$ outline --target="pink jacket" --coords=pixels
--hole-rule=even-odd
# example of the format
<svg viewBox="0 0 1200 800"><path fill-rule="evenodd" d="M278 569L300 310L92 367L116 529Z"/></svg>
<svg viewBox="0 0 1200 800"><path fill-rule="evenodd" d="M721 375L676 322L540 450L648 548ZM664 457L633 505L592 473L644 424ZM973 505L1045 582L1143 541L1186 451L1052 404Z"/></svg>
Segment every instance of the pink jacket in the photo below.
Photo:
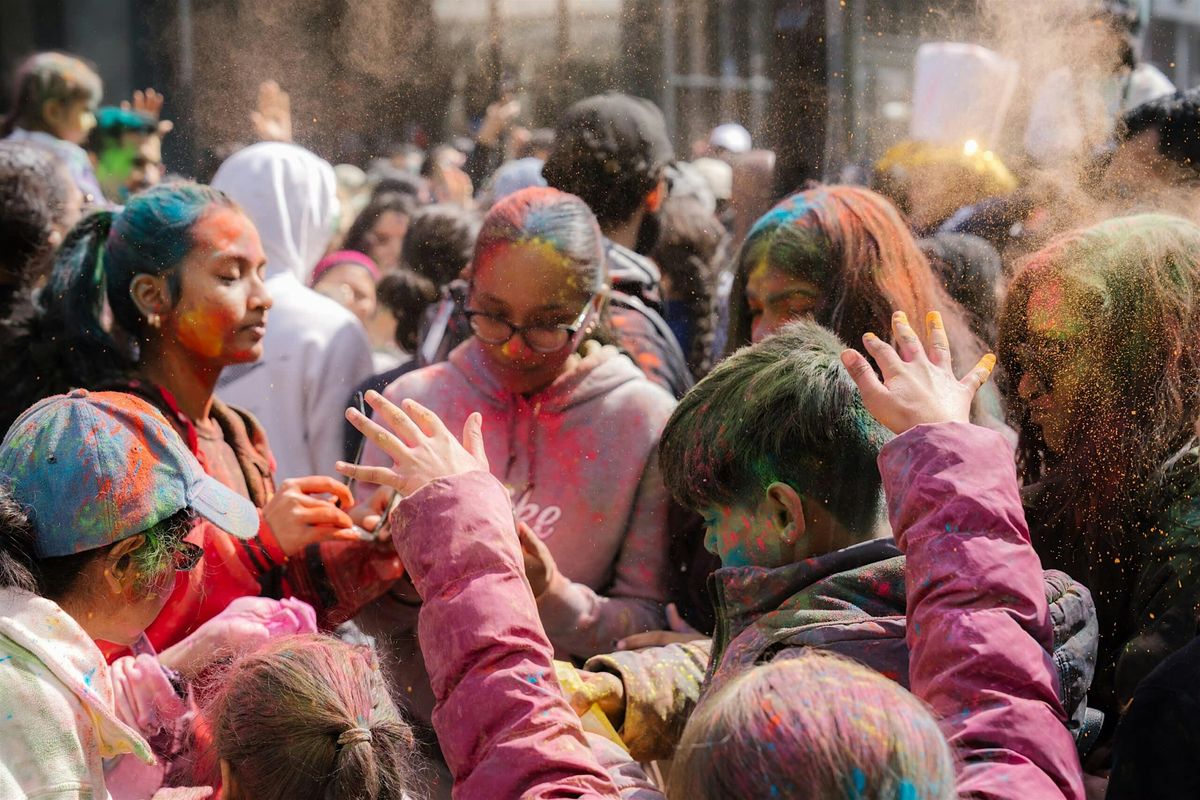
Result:
<svg viewBox="0 0 1200 800"><path fill-rule="evenodd" d="M1039 561L1031 547L1020 504L1010 447L997 433L971 425L949 424L915 428L886 445L879 459L898 545L908 556L910 679L913 692L932 706L960 760L959 796L1020 800L1028 798L1083 799L1081 769L1056 691L1054 668L1047 653L1051 630ZM423 599L418 629L436 700L433 719L446 761L455 777L455 798L653 797L653 789L638 789L640 777L619 787L588 745L574 713L561 695L551 663L552 654L527 583L506 492L500 482L481 471L429 483L401 504L393 522L398 551Z"/></svg>
<svg viewBox="0 0 1200 800"><path fill-rule="evenodd" d="M507 798L638 798L635 784L643 784L641 776L610 775L593 752L576 715L561 694L552 663L553 649L545 634L525 574L508 493L498 479L480 471L432 482L403 501L392 518L393 538L406 569L423 600L417 627L436 703L432 717L443 755L455 779L455 800ZM619 793L618 782L635 793Z"/></svg>
<svg viewBox="0 0 1200 800"><path fill-rule="evenodd" d="M891 525L899 547L906 555L910 690L933 708L959 760L958 794L963 797L1022 800L1026 798L1083 800L1082 771L1056 688L1056 673L1050 654L1052 636L1040 561L1032 547L1019 496L1011 445L997 432L969 424L919 425L885 445L878 457Z"/></svg>

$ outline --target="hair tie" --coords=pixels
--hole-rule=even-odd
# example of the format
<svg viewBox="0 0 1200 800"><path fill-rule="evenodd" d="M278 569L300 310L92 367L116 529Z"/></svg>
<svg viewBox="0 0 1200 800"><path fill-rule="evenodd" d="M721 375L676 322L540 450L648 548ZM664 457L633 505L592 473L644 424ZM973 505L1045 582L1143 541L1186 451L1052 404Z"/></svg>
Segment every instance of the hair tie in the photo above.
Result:
<svg viewBox="0 0 1200 800"><path fill-rule="evenodd" d="M341 733L337 739L337 745L340 747L362 743L371 743L373 738L370 730L362 727L351 727Z"/></svg>

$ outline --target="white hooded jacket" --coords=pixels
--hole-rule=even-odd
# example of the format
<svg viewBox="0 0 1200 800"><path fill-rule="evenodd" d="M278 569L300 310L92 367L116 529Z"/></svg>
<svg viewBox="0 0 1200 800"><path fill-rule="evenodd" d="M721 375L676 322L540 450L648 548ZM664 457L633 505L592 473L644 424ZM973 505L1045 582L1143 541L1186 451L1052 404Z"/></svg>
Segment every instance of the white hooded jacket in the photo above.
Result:
<svg viewBox="0 0 1200 800"><path fill-rule="evenodd" d="M110 796L105 784L102 759L132 754L149 765L155 762L149 745L138 732L121 721L116 713L114 689L108 667L98 647L74 619L52 601L18 589L0 588L0 798L34 797L61 800L102 800Z"/></svg>
<svg viewBox="0 0 1200 800"><path fill-rule="evenodd" d="M257 227L267 259L267 288L274 301L268 315L263 357L259 362L225 369L217 389L222 400L252 412L264 426L277 464L277 480L315 474L337 476L333 464L342 457L344 412L352 390L373 373L370 344L360 322L348 310L305 286L312 269L323 255L334 233L339 209L334 171L328 163L296 144L260 143L239 151L222 164L211 185L234 198Z"/></svg>

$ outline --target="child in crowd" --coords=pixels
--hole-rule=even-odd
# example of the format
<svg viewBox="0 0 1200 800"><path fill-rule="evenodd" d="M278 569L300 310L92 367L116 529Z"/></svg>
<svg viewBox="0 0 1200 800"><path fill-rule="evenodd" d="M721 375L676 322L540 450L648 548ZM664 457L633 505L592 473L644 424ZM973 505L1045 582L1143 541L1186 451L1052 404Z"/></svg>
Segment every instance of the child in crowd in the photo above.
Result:
<svg viewBox="0 0 1200 800"><path fill-rule="evenodd" d="M658 436L675 403L669 395L648 381L627 357L593 339L602 323L607 289L600 233L592 213L579 199L549 188L521 190L493 207L485 219L475 250L467 310L476 335L452 352L449 361L406 374L385 391L387 398L421 401L453 426L461 426L473 412L481 412L488 425L485 441L492 470L510 491L517 519L529 527L526 541L536 577L539 610L547 633L561 653L582 656L609 651L617 640L636 632L664 627L668 499L654 455ZM412 633L416 626L416 599L410 588L394 591L358 616L359 625L392 649L396 687L410 687L413 712L426 719L433 701ZM371 465L391 464L391 458L370 439L362 462Z"/></svg>
<svg viewBox="0 0 1200 800"><path fill-rule="evenodd" d="M718 268L726 259L725 247L728 237L720 221L697 200L689 197L670 198L665 201L661 215L662 232L651 255L663 274L664 315L688 359L688 367L694 376L701 379L711 367L715 319L715 298Z"/></svg>
<svg viewBox="0 0 1200 800"><path fill-rule="evenodd" d="M376 284L380 277L379 269L369 257L357 251L340 250L323 257L314 267L310 281L310 287L317 292L333 299L355 315L365 328L369 327L377 308Z"/></svg>
<svg viewBox="0 0 1200 800"><path fill-rule="evenodd" d="M16 69L12 96L13 108L0 123L0 138L28 142L53 152L66 166L84 199L84 204L104 206L106 202L87 153L82 146L96 123L96 114L103 92L101 80L93 67L79 58L59 52L42 52L29 57Z"/></svg>
<svg viewBox="0 0 1200 800"><path fill-rule="evenodd" d="M903 571L911 589L905 634L912 647L910 678L917 703L900 688L857 667L811 653L747 672L699 709L675 760L668 798L775 797L1083 798L1078 756L1064 725L1050 656L1051 620L1036 556L1029 544L1007 443L996 433L967 424L972 396L986 379L992 362L984 361L959 382L952 373L945 330L936 322L929 353L899 314L893 331L900 352L873 336L863 343L879 363L883 383L860 353L846 350L841 357L872 415L898 435L878 453L895 541L908 555ZM616 782L601 765L561 696L503 488L490 474L481 417L473 413L464 424L461 446L433 412L408 399L398 408L374 395L371 400L382 426L351 410L348 417L394 460L391 468L338 464L346 475L383 482L405 498L392 522L393 539L421 598L420 626L437 702L433 718L456 783L456 797L616 797L622 788L653 798L652 789ZM798 549L832 530L827 524L802 531L794 515L787 526L799 536L762 536L766 549Z"/></svg>
<svg viewBox="0 0 1200 800"><path fill-rule="evenodd" d="M136 195L121 213L97 212L78 225L61 248L50 283L39 299L39 311L9 363L7 400L21 402L74 387L113 388L137 394L161 410L209 474L261 509L257 536L237 542L216 526L206 526L196 535L204 547L202 568L180 576L168 603L146 631L151 643L160 650L181 640L240 596L302 596L336 621L345 620L399 573L394 554L371 543L333 541L353 536L349 493L339 481L323 475L285 481L276 492L271 451L257 419L216 399L213 392L224 369L260 359L272 301L264 280L264 253L253 224L225 194L193 184L172 184ZM101 315L107 303L112 319L107 325Z"/></svg>
<svg viewBox="0 0 1200 800"><path fill-rule="evenodd" d="M3 534L0 538L0 668L0 795L7 797L108 797L101 761L130 753L148 764L155 761L148 742L118 715L113 679L94 639L132 645L168 601L178 573L187 574L199 565L204 550L187 540L194 514L202 516L237 540L252 540L260 526L253 504L206 474L164 417L145 401L126 393L76 391L41 401L18 418L0 445L0 469L9 484L0 494Z"/></svg>
<svg viewBox="0 0 1200 800"><path fill-rule="evenodd" d="M595 692L638 760L669 757L696 700L716 691L757 664L796 657L812 646L849 656L908 687L911 670L910 643L905 639L906 564L890 535L881 491L880 450L892 438L884 426L872 421L838 357L845 347L833 334L810 321L797 323L722 362L682 400L663 433L659 454L666 484L680 504L703 515L707 530L705 546L722 560L709 585L718 620L714 639L600 656L588 661L587 670L606 673L594 680ZM1086 592L1062 573L1046 573L1042 595L1054 606L1053 648L1060 661L1062 696L1067 712L1081 713L1095 647L1093 610Z"/></svg>
<svg viewBox="0 0 1200 800"><path fill-rule="evenodd" d="M437 289L429 279L409 269L403 268L384 277L378 284L379 305L373 327L382 326L389 319L393 348L399 351L402 357L397 365L374 375L356 388L347 405L354 405L359 397L369 391L383 392L389 385L402 376L418 368L419 364L414 356L418 343L419 327L424 313L437 299ZM345 458L354 461L362 439L361 434L347 421L344 426L346 439Z"/></svg>
<svg viewBox="0 0 1200 800"><path fill-rule="evenodd" d="M204 713L207 727L211 729L224 800L292 800L296 798L323 798L327 800L396 800L424 798L412 732L389 697L370 648L354 646L320 635L285 637L236 662L223 675Z"/></svg>
<svg viewBox="0 0 1200 800"><path fill-rule="evenodd" d="M1131 699L1135 687L1162 659L1194 639L1200 607L1200 549L1196 425L1200 410L1200 227L1170 216L1143 215L1115 219L1060 237L1028 259L1013 280L1000 319L999 350L1005 385L1020 436L1019 457L1026 509L1036 548L1046 566L1065 570L1087 586L1095 599L1100 625L1099 661L1089 701L1114 721Z"/></svg>
<svg viewBox="0 0 1200 800"><path fill-rule="evenodd" d="M266 142L243 149L229 158L217 172L212 184L239 204L260 235L267 260L267 290L273 298L272 323L267 329L261 357L224 372L219 385L221 399L245 408L259 419L273 444L277 475L285 479L314 475L332 475L332 464L343 454L342 413L351 390L374 372L370 344L361 323L346 308L308 288L311 273L330 243L339 211L333 167L307 150L291 144Z"/></svg>

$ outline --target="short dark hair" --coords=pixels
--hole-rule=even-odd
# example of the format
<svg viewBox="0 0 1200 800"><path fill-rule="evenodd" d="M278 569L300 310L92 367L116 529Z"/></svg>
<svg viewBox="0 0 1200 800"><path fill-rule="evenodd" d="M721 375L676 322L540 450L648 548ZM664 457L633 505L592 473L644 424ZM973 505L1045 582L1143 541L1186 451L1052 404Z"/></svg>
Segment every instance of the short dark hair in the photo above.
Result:
<svg viewBox="0 0 1200 800"><path fill-rule="evenodd" d="M777 334L736 352L719 364L682 399L665 427L659 447L660 466L668 489L681 505L697 511L717 505L733 505L749 500L776 480L821 503L852 534L867 537L875 525L882 505L882 484L876 461L880 449L892 436L864 409L857 388L839 359L845 345L830 331L809 320L792 323Z"/></svg>
<svg viewBox="0 0 1200 800"><path fill-rule="evenodd" d="M1158 131L1158 153L1181 168L1192 171L1196 179L1200 179L1200 86L1187 91L1164 96L1144 103L1128 112L1122 119L1123 138L1127 140L1149 130Z"/></svg>
<svg viewBox="0 0 1200 800"><path fill-rule="evenodd" d="M667 164L675 158L661 111L647 100L617 93L609 93L581 100L569 108L556 129L554 146L542 170L543 176L551 187L580 197L592 210L603 230L629 219L657 185Z"/></svg>
<svg viewBox="0 0 1200 800"><path fill-rule="evenodd" d="M438 292L434 284L426 277L407 269L401 269L383 277L376 287L378 302L390 311L397 320L397 326L394 338L397 345L407 352L414 353L418 345L419 330L423 313L428 306L437 300Z"/></svg>
<svg viewBox="0 0 1200 800"><path fill-rule="evenodd" d="M420 209L411 218L403 243L400 258L401 265L429 279L437 287L443 286L456 279L471 259L482 218L478 213L452 204L435 204Z"/></svg>

